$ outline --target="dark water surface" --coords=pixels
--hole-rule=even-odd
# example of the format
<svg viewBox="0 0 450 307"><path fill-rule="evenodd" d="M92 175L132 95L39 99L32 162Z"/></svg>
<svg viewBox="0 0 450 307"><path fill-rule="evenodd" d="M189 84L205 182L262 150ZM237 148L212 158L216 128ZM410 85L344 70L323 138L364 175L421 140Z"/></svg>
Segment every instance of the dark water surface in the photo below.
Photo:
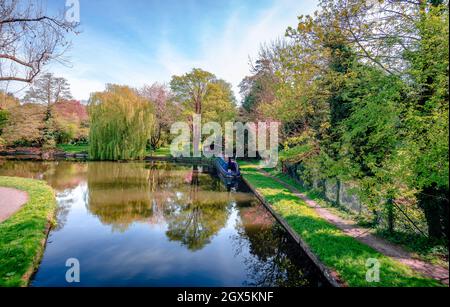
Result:
<svg viewBox="0 0 450 307"><path fill-rule="evenodd" d="M286 286L315 287L324 285L322 277L304 254L252 194L242 191L229 193L215 177L194 168L169 164L91 162L27 162L0 160L0 176L19 176L46 180L56 191L59 208L57 217L58 226L51 231L42 262L32 282L32 286ZM76 258L80 264L80 284L69 284L66 280L66 260Z"/></svg>

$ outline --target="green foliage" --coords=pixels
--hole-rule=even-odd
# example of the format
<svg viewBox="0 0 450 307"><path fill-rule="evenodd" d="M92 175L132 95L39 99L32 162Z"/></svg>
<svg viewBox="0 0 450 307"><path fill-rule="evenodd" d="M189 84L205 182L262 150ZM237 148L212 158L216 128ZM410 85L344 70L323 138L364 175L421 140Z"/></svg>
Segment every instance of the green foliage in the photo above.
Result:
<svg viewBox="0 0 450 307"><path fill-rule="evenodd" d="M85 144L84 145L76 144L74 145L70 144L61 144L57 145L57 147L58 149L63 151L67 153L77 154L78 153L88 153L89 151L89 145Z"/></svg>
<svg viewBox="0 0 450 307"><path fill-rule="evenodd" d="M3 92L5 91L0 90L0 110L8 110L15 107L19 106L20 102L14 95Z"/></svg>
<svg viewBox="0 0 450 307"><path fill-rule="evenodd" d="M437 231L429 231L431 235L448 236L449 145L448 72L449 63L448 24L448 1L421 1L417 2L377 1L368 5L364 0L350 1L323 0L313 15L299 17L298 27L289 27L286 33L287 42L274 44L259 55L252 75L245 78L241 85L244 108L251 106L259 120L280 120L284 150L280 153L281 160L300 164L305 182L337 179L356 183L360 199L378 213L384 214L390 210L388 204L391 199L410 214L425 219L430 227L437 223ZM423 210L421 215L416 212L419 207ZM373 19L369 16L385 16Z"/></svg>
<svg viewBox="0 0 450 307"><path fill-rule="evenodd" d="M184 120L191 120L193 114L201 114L203 122L212 121L222 123L234 119L236 114L235 105L235 99L230 84L218 78L213 74L199 69L194 69L190 72L181 76L173 76L170 85L172 91L177 101L182 105Z"/></svg>
<svg viewBox="0 0 450 307"><path fill-rule="evenodd" d="M187 112L194 114L201 114L202 110L202 105L208 90L208 85L216 81L216 76L209 72L194 68L192 71L181 76L173 76L171 81L170 86L177 100L182 103Z"/></svg>
<svg viewBox="0 0 450 307"><path fill-rule="evenodd" d="M419 234L415 234L408 232L402 232L398 231L391 233L385 230L378 230L377 235L386 239L392 242L406 247L410 252L415 253L425 260L435 264L448 267L448 260L449 256L448 251L448 242L445 242L445 240L437 240L433 239L431 240Z"/></svg>
<svg viewBox="0 0 450 307"><path fill-rule="evenodd" d="M36 104L23 104L25 105L20 105L9 110L9 114L7 123L4 128L2 136L8 145L12 146L15 145L21 145L30 146L43 144L43 131L45 127L44 119L46 110L44 106Z"/></svg>
<svg viewBox="0 0 450 307"><path fill-rule="evenodd" d="M9 114L10 113L6 110L1 110L0 108L0 135L2 134L2 130L6 125L8 120Z"/></svg>
<svg viewBox="0 0 450 307"><path fill-rule="evenodd" d="M230 84L222 80L220 80L215 83L208 85L208 88L204 103L203 102L202 119L203 123L212 122L216 122L220 124L224 128L225 123L234 121L236 115L236 111L235 100Z"/></svg>
<svg viewBox="0 0 450 307"><path fill-rule="evenodd" d="M444 286L437 281L426 278L416 273L406 266L390 258L379 253L366 245L347 235L333 225L322 219L315 211L275 180L263 175L252 164L246 164L241 167L245 177L265 198L273 207L301 237L326 266L336 271L343 280L351 287L388 287L397 286L401 287ZM370 283L366 281L366 274L367 270L366 263L368 259L377 259L380 263L380 283Z"/></svg>
<svg viewBox="0 0 450 307"><path fill-rule="evenodd" d="M90 151L90 158L96 160L125 160L140 159L145 157L147 143L151 135L154 121L153 108L149 103L130 88L125 86L109 85L105 92L96 93L92 95L89 106L90 124L91 128L89 137Z"/></svg>
<svg viewBox="0 0 450 307"><path fill-rule="evenodd" d="M64 101L56 103L52 106L53 128L53 133L57 144L80 142L86 142L89 134L89 121L87 107L78 101Z"/></svg>
<svg viewBox="0 0 450 307"><path fill-rule="evenodd" d="M46 230L54 221L54 216L56 208L56 203L53 190L42 181L19 178L5 177L0 177L0 186L14 188L28 192L29 200L20 211L7 220L0 224L0 287L11 287L26 286L31 275L38 266L44 249L43 243L46 238Z"/></svg>

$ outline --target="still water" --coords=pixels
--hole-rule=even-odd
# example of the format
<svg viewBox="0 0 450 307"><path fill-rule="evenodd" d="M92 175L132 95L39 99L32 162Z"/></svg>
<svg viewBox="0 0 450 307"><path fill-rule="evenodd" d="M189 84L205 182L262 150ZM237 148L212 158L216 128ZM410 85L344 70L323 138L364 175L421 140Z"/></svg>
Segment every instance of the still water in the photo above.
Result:
<svg viewBox="0 0 450 307"><path fill-rule="evenodd" d="M46 180L56 191L58 205L57 226L51 231L42 262L32 281L32 286L256 286L286 286L317 287L326 285L318 271L304 254L253 195L243 190L229 193L219 180L200 167L145 163L75 162L29 162L0 160L0 176L17 176ZM68 284L66 280L66 261L72 258L79 260L81 276L80 283Z"/></svg>

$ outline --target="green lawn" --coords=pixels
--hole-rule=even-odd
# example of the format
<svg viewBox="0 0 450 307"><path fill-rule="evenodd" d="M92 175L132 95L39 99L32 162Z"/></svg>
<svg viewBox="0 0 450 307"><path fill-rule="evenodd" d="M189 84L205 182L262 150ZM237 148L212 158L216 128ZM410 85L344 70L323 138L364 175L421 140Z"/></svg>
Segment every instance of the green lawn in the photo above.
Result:
<svg viewBox="0 0 450 307"><path fill-rule="evenodd" d="M51 187L42 181L20 178L4 177L0 177L0 186L16 188L27 192L29 196L29 200L19 212L7 220L0 224L0 287L11 287L26 286L30 277L32 272L34 272L38 265L44 249L43 243L46 238L46 231L49 223L54 223L54 216L56 208L56 203L54 193Z"/></svg>
<svg viewBox="0 0 450 307"><path fill-rule="evenodd" d="M148 155L156 157L170 157L171 155L170 148L168 147L161 147L161 148L151 151L148 152Z"/></svg>
<svg viewBox="0 0 450 307"><path fill-rule="evenodd" d="M146 153L150 156L157 157L172 157L172 155L170 147L162 147L152 151L148 151L148 153ZM192 149L191 151L191 156L192 154Z"/></svg>
<svg viewBox="0 0 450 307"><path fill-rule="evenodd" d="M264 169L273 176L297 189L311 199L319 203L321 207L327 208L328 210L344 219L353 220L357 222L359 226L364 227L371 231L378 236L390 242L401 246L422 260L430 263L448 268L448 243L443 240L431 240L419 234L415 234L398 232L390 233L385 230L377 228L373 223L373 219L370 215L358 214L352 212L341 206L338 206L324 199L320 193L310 189L306 189L290 176L277 169Z"/></svg>
<svg viewBox="0 0 450 307"><path fill-rule="evenodd" d="M432 279L426 278L413 271L408 267L394 260L379 253L370 247L345 234L339 229L322 218L311 208L276 181L261 174L252 163L241 163L241 170L245 177L272 206L277 213L281 215L309 246L314 253L325 265L339 274L340 278L352 287L410 287L433 286L444 286L440 283ZM367 264L368 259L377 259L380 264L380 283L375 283L366 282Z"/></svg>
<svg viewBox="0 0 450 307"><path fill-rule="evenodd" d="M57 146L58 149L67 153L73 154L84 153L89 151L89 145L77 145L65 144L61 144Z"/></svg>

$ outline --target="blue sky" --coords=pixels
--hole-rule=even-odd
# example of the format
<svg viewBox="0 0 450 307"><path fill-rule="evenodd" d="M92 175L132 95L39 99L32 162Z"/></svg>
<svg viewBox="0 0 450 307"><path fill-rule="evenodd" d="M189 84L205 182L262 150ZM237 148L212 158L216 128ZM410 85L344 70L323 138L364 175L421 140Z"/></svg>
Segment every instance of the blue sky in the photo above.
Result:
<svg viewBox="0 0 450 307"><path fill-rule="evenodd" d="M125 84L138 87L146 83L161 82L169 82L172 75L185 73L194 67L198 67L210 71L231 83L236 91L239 83L249 72L249 57L255 57L261 44L283 36L287 27L296 25L297 15L313 13L317 4L317 0L131 0L80 0L81 33L73 39L72 49L65 55L71 60L70 68L57 64L47 69L70 80L74 97L83 100L88 99L91 92L103 90L106 83ZM64 10L65 0L48 0L49 9Z"/></svg>

